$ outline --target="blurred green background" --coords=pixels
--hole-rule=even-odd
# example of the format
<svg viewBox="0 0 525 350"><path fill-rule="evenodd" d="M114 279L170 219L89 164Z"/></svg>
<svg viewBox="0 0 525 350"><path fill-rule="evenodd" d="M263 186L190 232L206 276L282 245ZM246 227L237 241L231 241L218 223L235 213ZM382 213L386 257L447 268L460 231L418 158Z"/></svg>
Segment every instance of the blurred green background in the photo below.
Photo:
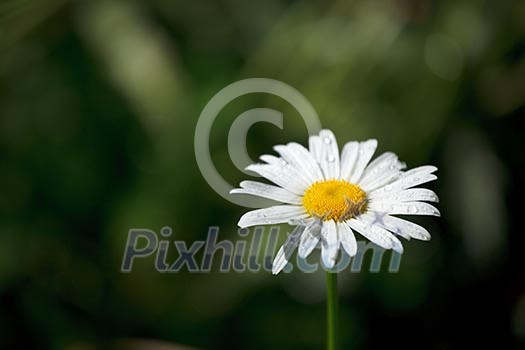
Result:
<svg viewBox="0 0 525 350"><path fill-rule="evenodd" d="M431 163L439 166L438 181L428 186L440 194L442 218L417 218L433 235L431 242L407 241L399 274L342 271L340 275L342 344L345 349L378 349L386 346L433 349L464 349L497 341L501 348L525 348L525 265L522 251L525 240L521 222L524 196L525 1L440 1L418 0L313 2L309 1L120 1L2 0L0 10L0 348L77 349L114 348L131 349L318 349L324 347L324 274L219 273L197 274L161 274L154 270L153 259L136 260L132 274L119 273L128 229L173 227L173 238L191 242L205 238L209 225L220 226L220 238L237 240L236 222L245 209L222 199L202 178L194 158L193 135L199 114L215 92L240 79L257 77L278 79L298 89L315 106L324 127L334 130L340 142L378 137L380 151L393 150L412 167ZM263 122L251 127L247 144L252 158L270 151L273 144L291 141L307 142L307 130L298 112L278 97L255 94L236 99L221 112L212 129L210 146L217 169L232 185L247 177L235 168L228 156L227 137L232 122L243 111L257 107L273 108L284 112L284 130ZM173 248L169 260L177 258Z"/></svg>

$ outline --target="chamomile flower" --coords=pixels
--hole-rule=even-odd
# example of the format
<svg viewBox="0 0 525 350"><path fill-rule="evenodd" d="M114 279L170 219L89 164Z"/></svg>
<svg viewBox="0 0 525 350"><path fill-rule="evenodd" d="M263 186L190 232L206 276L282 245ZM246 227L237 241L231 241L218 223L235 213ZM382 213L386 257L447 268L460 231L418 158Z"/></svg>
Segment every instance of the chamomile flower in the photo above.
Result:
<svg viewBox="0 0 525 350"><path fill-rule="evenodd" d="M239 189L233 189L230 193L251 195L273 200L283 204L247 212L240 218L238 225L243 228L252 226L288 223L296 226L278 252L273 262L272 271L275 275L283 269L297 246L300 258L306 258L320 243L322 263L328 268L334 267L341 246L350 257L357 254L356 232L383 248L403 253L403 247L397 236L410 239L430 240L430 234L425 228L393 215L426 215L441 216L437 208L425 202L438 202L438 197L432 190L414 187L438 178L433 174L438 168L432 166L423 166L405 171L406 166L393 152L386 152L371 161L377 147L377 140L373 139L362 142L349 142L345 144L340 155L335 135L329 130L322 130L320 134L309 138L309 150L296 142L273 147L280 156L266 155L259 157L264 163L250 165L246 169L256 173L274 183L275 185L252 181L242 181Z"/></svg>

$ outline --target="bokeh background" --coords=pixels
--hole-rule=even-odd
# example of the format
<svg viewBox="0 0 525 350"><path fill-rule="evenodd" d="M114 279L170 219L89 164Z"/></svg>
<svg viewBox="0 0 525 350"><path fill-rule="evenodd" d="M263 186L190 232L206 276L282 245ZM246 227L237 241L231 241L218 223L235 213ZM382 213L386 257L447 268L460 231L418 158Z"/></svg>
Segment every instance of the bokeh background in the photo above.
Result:
<svg viewBox="0 0 525 350"><path fill-rule="evenodd" d="M125 1L3 0L0 9L0 347L32 349L319 349L325 345L324 274L217 273L218 263L208 274L161 274L154 270L153 257L136 261L132 274L119 272L129 228L159 230L164 226L173 227L173 238L191 242L205 238L209 225L220 226L220 239L237 240L236 220L246 210L219 197L202 178L194 158L193 135L199 114L215 92L240 79L256 77L279 79L302 92L316 109L324 126L334 130L340 142L373 137L380 139L379 151L392 150L411 166L437 164L439 180L428 186L440 194L442 218L415 218L434 234L431 242L406 241L400 273L340 273L342 343L344 349L376 349L388 346L433 349L459 349L496 344L505 349L525 348L525 278L523 217L525 65L525 1L338 1L326 3L275 0L237 1ZM241 112L259 106L284 112L284 129L263 122L253 126L248 135L248 148L253 160L277 143L294 140L306 144L307 130L298 112L278 97L254 94L234 100L219 115L212 128L210 144L215 165L223 177L233 184L248 176L235 169L228 155L227 134L232 123ZM173 248L167 260L174 261L177 255Z"/></svg>

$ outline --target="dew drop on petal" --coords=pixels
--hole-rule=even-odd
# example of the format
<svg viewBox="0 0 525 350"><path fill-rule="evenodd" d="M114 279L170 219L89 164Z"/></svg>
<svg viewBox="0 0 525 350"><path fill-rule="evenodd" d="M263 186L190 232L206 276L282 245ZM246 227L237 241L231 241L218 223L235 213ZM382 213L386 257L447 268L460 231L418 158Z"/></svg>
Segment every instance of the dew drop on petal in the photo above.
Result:
<svg viewBox="0 0 525 350"><path fill-rule="evenodd" d="M327 160L329 162L333 162L335 161L335 157L332 155L328 155Z"/></svg>
<svg viewBox="0 0 525 350"><path fill-rule="evenodd" d="M413 214L418 212L418 210L415 206L411 205L408 208L408 212Z"/></svg>
<svg viewBox="0 0 525 350"><path fill-rule="evenodd" d="M332 138L326 137L324 139L324 143L326 144L330 144L332 140L330 139Z"/></svg>

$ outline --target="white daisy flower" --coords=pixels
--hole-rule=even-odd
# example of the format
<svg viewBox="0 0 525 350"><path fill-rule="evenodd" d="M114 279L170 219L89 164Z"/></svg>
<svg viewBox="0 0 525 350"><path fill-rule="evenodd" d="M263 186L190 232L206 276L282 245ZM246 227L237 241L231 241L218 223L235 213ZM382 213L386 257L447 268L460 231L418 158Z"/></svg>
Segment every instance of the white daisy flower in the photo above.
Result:
<svg viewBox="0 0 525 350"><path fill-rule="evenodd" d="M242 181L239 189L234 189L229 193L253 195L273 200L284 204L248 212L240 218L238 225L242 228L260 225L286 223L297 226L290 234L273 261L272 271L275 275L284 268L296 247L301 258L306 258L320 242L323 265L333 269L341 246L349 256L355 256L358 250L354 230L379 246L402 253L404 248L397 236L426 240L430 239L430 233L423 227L392 215L426 215L441 216L437 208L425 202L438 202L438 197L433 191L415 186L437 179L435 166L423 166L405 171L406 166L393 152L386 152L370 162L378 143L374 138L363 142L347 142L340 155L335 135L329 130L322 130L320 134L309 138L309 150L297 143L275 146L274 150L281 156L264 155L259 158L266 163L250 165L246 168L273 182L275 185L252 181Z"/></svg>

